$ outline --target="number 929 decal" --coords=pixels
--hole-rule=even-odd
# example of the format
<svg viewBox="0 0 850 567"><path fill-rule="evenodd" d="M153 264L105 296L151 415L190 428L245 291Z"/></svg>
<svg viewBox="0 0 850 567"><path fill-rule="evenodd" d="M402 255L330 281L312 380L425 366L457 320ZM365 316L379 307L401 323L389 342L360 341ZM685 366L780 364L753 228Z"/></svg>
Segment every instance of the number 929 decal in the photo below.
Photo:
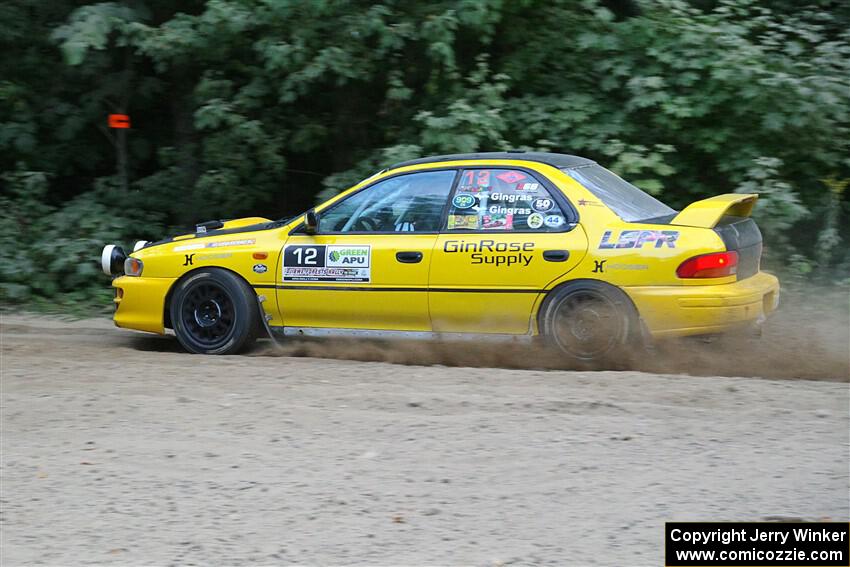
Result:
<svg viewBox="0 0 850 567"><path fill-rule="evenodd" d="M344 282L369 282L371 274L371 251L368 245L347 246L341 245L292 245L285 247L283 257L283 281L321 281Z"/></svg>

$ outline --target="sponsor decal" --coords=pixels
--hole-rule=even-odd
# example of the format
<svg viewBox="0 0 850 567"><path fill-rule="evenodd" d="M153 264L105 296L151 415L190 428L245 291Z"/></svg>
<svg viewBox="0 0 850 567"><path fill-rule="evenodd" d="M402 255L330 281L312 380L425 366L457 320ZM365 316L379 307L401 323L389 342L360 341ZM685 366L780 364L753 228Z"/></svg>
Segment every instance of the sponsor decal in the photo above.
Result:
<svg viewBox="0 0 850 567"><path fill-rule="evenodd" d="M489 198L494 201L506 202L510 203L514 203L518 201L522 201L531 202L534 198L533 196L525 194L511 194L505 193L495 192L490 195Z"/></svg>
<svg viewBox="0 0 850 567"><path fill-rule="evenodd" d="M509 230L513 228L513 217L515 209L510 209L503 207L494 207L496 206L490 208L490 214L485 214L482 219L482 229L491 230Z"/></svg>
<svg viewBox="0 0 850 567"><path fill-rule="evenodd" d="M224 259L232 257L234 255L231 253L215 253L211 254L197 254L197 260L200 261Z"/></svg>
<svg viewBox="0 0 850 567"><path fill-rule="evenodd" d="M539 183L518 183L515 190L519 191L536 192L539 187Z"/></svg>
<svg viewBox="0 0 850 567"><path fill-rule="evenodd" d="M527 218L527 223L529 228L533 229L537 229L541 228L544 224L544 218L542 214L538 213L531 213Z"/></svg>
<svg viewBox="0 0 850 567"><path fill-rule="evenodd" d="M599 249L619 249L642 248L644 244L653 243L655 248L660 248L666 245L668 248L674 248L679 236L679 231L635 230L622 230L616 239L612 239L613 232L609 230L604 233L599 245Z"/></svg>
<svg viewBox="0 0 850 567"><path fill-rule="evenodd" d="M576 202L580 206L605 206L600 203L595 201L590 201L583 199L581 199Z"/></svg>
<svg viewBox="0 0 850 567"><path fill-rule="evenodd" d="M553 228L557 228L563 225L565 221L564 217L557 215L547 215L544 220L544 224L548 227Z"/></svg>
<svg viewBox="0 0 850 567"><path fill-rule="evenodd" d="M534 211L542 213L546 213L554 208L555 204L553 200L549 198L537 198L532 201L531 206Z"/></svg>
<svg viewBox="0 0 850 567"><path fill-rule="evenodd" d="M352 282L365 283L369 282L369 269L313 267L284 267L284 281L320 281L324 282L328 281L335 282Z"/></svg>
<svg viewBox="0 0 850 567"><path fill-rule="evenodd" d="M622 263L606 264L609 260L605 259L606 260L593 260L594 264L592 272L595 273L603 273L607 270L645 270L649 269L649 266L645 264L626 264Z"/></svg>
<svg viewBox="0 0 850 567"><path fill-rule="evenodd" d="M370 263L370 246L349 246L329 245L327 248L327 259L326 266L331 267L369 267Z"/></svg>
<svg viewBox="0 0 850 567"><path fill-rule="evenodd" d="M476 201L476 197L474 195L461 193L454 196L452 202L453 206L458 209L466 209L470 208L475 205Z"/></svg>
<svg viewBox="0 0 850 567"><path fill-rule="evenodd" d="M253 271L256 273L261 274L267 272L268 268L266 265L262 264L255 264L253 267Z"/></svg>
<svg viewBox="0 0 850 567"><path fill-rule="evenodd" d="M243 239L241 240L237 240L201 243L188 244L175 247L173 251L180 252L178 251L193 250L207 248L217 248L230 246L251 245L255 243L255 239Z"/></svg>
<svg viewBox="0 0 850 567"><path fill-rule="evenodd" d="M507 171L497 174L496 177L504 182L513 184L525 179L526 179L526 175L518 171L510 170L512 171Z"/></svg>
<svg viewBox="0 0 850 567"><path fill-rule="evenodd" d="M255 243L255 239L244 239L242 240L224 241L207 243L204 247L211 248L215 248L231 246L246 245L251 245Z"/></svg>
<svg viewBox="0 0 850 567"><path fill-rule="evenodd" d="M193 265L193 259L195 255L196 254L186 254L183 266L188 266Z"/></svg>
<svg viewBox="0 0 850 567"><path fill-rule="evenodd" d="M489 187L490 185L490 178L491 172L488 170L480 170L474 171L470 170L465 172L464 171L460 184L461 190L468 192L479 192Z"/></svg>
<svg viewBox="0 0 850 567"><path fill-rule="evenodd" d="M465 253L469 255L471 265L493 265L497 267L505 267L516 266L521 267L528 266L533 259L534 243L529 241L525 242L497 242L491 239L482 239L478 241L448 240L444 243L443 250L447 253Z"/></svg>
<svg viewBox="0 0 850 567"><path fill-rule="evenodd" d="M369 245L344 246L340 245L291 245L284 248L283 267L283 281L323 281L346 282L369 282L371 275L371 250Z"/></svg>
<svg viewBox="0 0 850 567"><path fill-rule="evenodd" d="M494 216L499 215L527 215L532 212L530 208L516 207L508 207L496 205L492 205L487 209L490 214Z"/></svg>
<svg viewBox="0 0 850 567"><path fill-rule="evenodd" d="M189 250L204 249L204 243L195 243L191 244L182 245L178 246L173 249L175 252L179 252Z"/></svg>
<svg viewBox="0 0 850 567"><path fill-rule="evenodd" d="M448 229L453 230L473 230L479 228L479 217L476 215L448 215Z"/></svg>

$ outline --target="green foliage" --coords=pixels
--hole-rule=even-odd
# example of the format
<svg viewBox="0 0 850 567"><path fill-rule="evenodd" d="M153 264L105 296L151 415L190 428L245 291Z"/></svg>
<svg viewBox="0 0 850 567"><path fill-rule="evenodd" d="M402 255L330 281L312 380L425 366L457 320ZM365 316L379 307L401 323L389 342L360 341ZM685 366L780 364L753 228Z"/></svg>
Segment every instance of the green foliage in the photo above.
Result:
<svg viewBox="0 0 850 567"><path fill-rule="evenodd" d="M791 227L807 216L808 210L801 204L797 194L788 183L779 178L779 169L783 163L779 159L762 157L755 160L753 164L746 172L745 178L736 188L737 193L754 193L760 195L753 216L757 220L762 231L772 235L772 241L776 244L780 254L786 255L789 249L793 250Z"/></svg>
<svg viewBox="0 0 850 567"><path fill-rule="evenodd" d="M3 174L4 193L0 198L0 298L4 301L21 301L29 299L32 291L37 291L36 285L33 281L38 269L29 254L30 250L27 244L37 233L41 218L51 211L42 201L47 190L47 177L43 172L18 171Z"/></svg>
<svg viewBox="0 0 850 567"><path fill-rule="evenodd" d="M504 94L507 90L509 77L503 74L493 74L490 70L486 57L480 57L476 67L462 83L458 97L444 102L445 114L439 114L429 110L419 111L414 120L420 125L419 132L420 147L427 153L462 153L473 152L482 147L497 149L510 149L509 143L505 140L506 126L503 115L505 105Z"/></svg>
<svg viewBox="0 0 850 567"><path fill-rule="evenodd" d="M80 65L84 61L89 50L105 50L109 46L110 36L114 33L123 36L131 22L138 19L139 15L133 8L110 2L84 6L73 12L65 25L58 27L52 37L59 42L67 64L73 66Z"/></svg>
<svg viewBox="0 0 850 567"><path fill-rule="evenodd" d="M821 181L829 190L824 201L823 226L818 235L815 251L815 257L817 265L822 272L830 273L830 267L837 264L842 267L838 273L843 273L846 279L850 279L850 250L844 248L843 253L843 258L839 255L842 251L840 247L842 240L840 233L841 205L841 199L850 183L850 179L839 180L834 178L826 178Z"/></svg>
<svg viewBox="0 0 850 567"><path fill-rule="evenodd" d="M71 294L84 298L97 293L109 280L100 271L98 250L108 243L123 242L126 250L132 245L134 236L146 232L155 234L163 229L150 213L127 214L110 205L110 190L106 179L97 189L75 197L60 207L50 207L43 200L48 188L48 176L42 172L20 171L3 174L4 196L0 198L0 302L22 302L38 297L50 297Z"/></svg>
<svg viewBox="0 0 850 567"><path fill-rule="evenodd" d="M580 154L593 158L677 208L712 194L741 191L761 194L756 214L766 237L769 265L794 264L796 272L824 278L849 267L848 191L833 189L850 177L850 7L838 1L768 2L762 0L506 1L496 0L427 1L202 0L107 2L13 0L0 7L0 171L3 177L0 280L5 302L99 288L105 282L89 268L103 240L159 237L166 227L251 214L280 217L296 214L394 162L429 154L508 149L536 149ZM107 113L129 112L134 126L127 133L128 186L115 179L118 138L104 127Z"/></svg>

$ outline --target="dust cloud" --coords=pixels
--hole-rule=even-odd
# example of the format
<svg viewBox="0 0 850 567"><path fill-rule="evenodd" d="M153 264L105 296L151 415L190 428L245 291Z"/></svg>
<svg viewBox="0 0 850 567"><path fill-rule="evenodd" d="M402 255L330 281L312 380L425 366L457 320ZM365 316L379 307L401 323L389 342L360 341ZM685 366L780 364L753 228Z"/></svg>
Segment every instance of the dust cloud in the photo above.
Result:
<svg viewBox="0 0 850 567"><path fill-rule="evenodd" d="M761 338L749 333L737 333L723 336L679 339L660 341L648 348L637 347L615 358L591 365L567 361L540 341L531 344L527 342L421 341L389 341L342 339L286 339L278 349L267 343L254 351L252 355L330 358L412 365L525 369L578 370L626 370L670 374L685 374L701 376L741 376L780 379L802 379L850 382L850 296L844 291L819 289L804 293L785 293L781 307L764 325Z"/></svg>

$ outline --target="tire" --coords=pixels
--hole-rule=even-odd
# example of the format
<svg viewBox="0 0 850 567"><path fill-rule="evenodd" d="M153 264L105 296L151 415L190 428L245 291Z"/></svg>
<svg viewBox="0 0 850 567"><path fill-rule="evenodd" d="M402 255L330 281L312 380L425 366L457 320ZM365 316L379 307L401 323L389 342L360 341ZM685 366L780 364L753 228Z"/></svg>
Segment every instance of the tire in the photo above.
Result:
<svg viewBox="0 0 850 567"><path fill-rule="evenodd" d="M178 283L171 300L170 311L172 326L178 340L187 351L198 354L235 354L249 347L256 338L259 325L259 313L255 293L240 277L226 270L213 268L193 273Z"/></svg>
<svg viewBox="0 0 850 567"><path fill-rule="evenodd" d="M541 307L539 327L547 342L571 359L586 362L601 362L623 354L632 334L637 328L637 317L629 298L620 290L613 286L594 280L579 280L559 288L548 296Z"/></svg>

